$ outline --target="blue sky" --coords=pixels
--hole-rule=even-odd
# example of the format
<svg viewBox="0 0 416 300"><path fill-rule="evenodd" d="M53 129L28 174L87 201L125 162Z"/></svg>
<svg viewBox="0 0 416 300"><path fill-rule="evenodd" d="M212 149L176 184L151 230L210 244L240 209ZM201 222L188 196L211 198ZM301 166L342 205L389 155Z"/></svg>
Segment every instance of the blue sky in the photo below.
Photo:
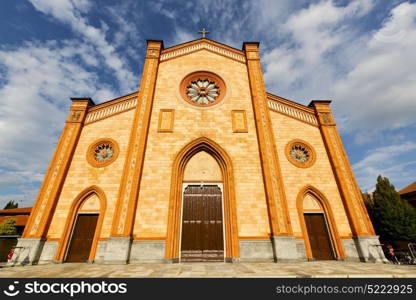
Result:
<svg viewBox="0 0 416 300"><path fill-rule="evenodd" d="M388 176L399 189L416 180L416 58L416 1L372 0L333 1L327 0L192 1L28 0L2 0L0 4L0 138L0 207L9 200L18 200L21 206L31 205L35 199L68 110L70 97L91 97L98 103L133 92L138 87L147 39L162 39L167 47L198 38L197 31L204 27L211 31L209 38L241 49L242 41L260 41L263 70L268 91L304 104L313 99L332 99L335 117L359 184L363 190L372 190L378 174Z"/></svg>

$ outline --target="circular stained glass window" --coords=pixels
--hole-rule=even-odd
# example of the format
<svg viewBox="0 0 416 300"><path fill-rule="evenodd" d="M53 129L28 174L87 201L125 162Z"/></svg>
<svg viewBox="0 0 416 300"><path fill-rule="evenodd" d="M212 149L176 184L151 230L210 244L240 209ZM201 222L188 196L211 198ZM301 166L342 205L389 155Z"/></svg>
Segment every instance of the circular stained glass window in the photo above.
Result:
<svg viewBox="0 0 416 300"><path fill-rule="evenodd" d="M217 75L213 73L209 72L204 72L195 72L190 74L183 79L180 85L180 91L182 96L187 102L199 107L210 106L216 104L224 98L226 92L226 88L223 80Z"/></svg>
<svg viewBox="0 0 416 300"><path fill-rule="evenodd" d="M215 101L219 95L219 87L213 82L206 79L199 79L192 82L187 88L187 94L191 100L197 104L207 104L211 103Z"/></svg>
<svg viewBox="0 0 416 300"><path fill-rule="evenodd" d="M94 155L95 160L99 162L105 161L111 159L114 153L114 149L113 148L112 143L108 142L104 142L98 145L97 145L94 151L95 152Z"/></svg>
<svg viewBox="0 0 416 300"><path fill-rule="evenodd" d="M295 160L299 162L303 163L307 162L310 158L310 156L309 152L307 148L300 144L297 144L293 145L291 150L290 153L291 157Z"/></svg>
<svg viewBox="0 0 416 300"><path fill-rule="evenodd" d="M286 147L286 155L289 161L296 166L304 168L309 167L315 162L315 152L310 144L304 141L299 140L295 140L288 143Z"/></svg>
<svg viewBox="0 0 416 300"><path fill-rule="evenodd" d="M87 160L92 166L99 167L103 167L108 165L114 161L117 157L119 151L117 143L114 140L107 138L103 139L100 139L91 144L87 152Z"/></svg>

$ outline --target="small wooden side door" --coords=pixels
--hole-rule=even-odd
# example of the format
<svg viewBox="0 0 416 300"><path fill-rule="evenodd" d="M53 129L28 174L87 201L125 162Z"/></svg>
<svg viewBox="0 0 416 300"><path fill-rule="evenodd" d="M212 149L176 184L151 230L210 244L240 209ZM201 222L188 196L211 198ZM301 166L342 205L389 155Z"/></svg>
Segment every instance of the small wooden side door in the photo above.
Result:
<svg viewBox="0 0 416 300"><path fill-rule="evenodd" d="M98 218L98 214L78 214L77 217L74 229L73 230L66 258L66 262L87 262L89 257L97 224Z"/></svg>
<svg viewBox="0 0 416 300"><path fill-rule="evenodd" d="M308 234L310 244L312 252L313 258L317 260L331 260L335 259L335 258L329 233L327 227L325 219L324 214L320 213L305 213L304 216Z"/></svg>

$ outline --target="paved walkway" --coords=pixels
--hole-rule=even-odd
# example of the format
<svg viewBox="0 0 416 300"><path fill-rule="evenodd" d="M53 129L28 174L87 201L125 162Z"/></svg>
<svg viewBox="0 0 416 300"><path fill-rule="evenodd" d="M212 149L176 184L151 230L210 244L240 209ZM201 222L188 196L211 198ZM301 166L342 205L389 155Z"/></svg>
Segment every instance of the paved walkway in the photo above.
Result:
<svg viewBox="0 0 416 300"><path fill-rule="evenodd" d="M113 278L138 277L217 277L351 277L407 277L416 278L416 266L366 263L359 263L331 261L319 262L281 263L196 263L162 264L149 263L145 264L117 265L87 264L74 263L39 265L31 266L7 267L0 268L0 277L21 277L25 278L34 277L109 277Z"/></svg>

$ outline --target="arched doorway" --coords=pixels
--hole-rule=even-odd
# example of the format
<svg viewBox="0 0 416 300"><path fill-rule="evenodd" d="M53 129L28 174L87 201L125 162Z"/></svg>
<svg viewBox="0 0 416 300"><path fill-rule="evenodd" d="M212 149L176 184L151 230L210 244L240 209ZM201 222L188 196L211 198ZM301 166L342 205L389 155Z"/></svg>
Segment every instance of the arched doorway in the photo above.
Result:
<svg viewBox="0 0 416 300"><path fill-rule="evenodd" d="M190 195L195 195L197 190L196 186L202 187L202 193L199 194L200 199L209 194L215 200L210 204L214 204L212 210L218 213L212 219L204 220L217 224L216 229L212 232L218 232L221 225L221 219L222 217L223 237L223 256L227 262L239 257L239 252L234 185L233 171L231 159L227 154L219 145L207 138L202 137L186 145L178 154L173 164L171 188L169 207L168 225L165 257L173 261L177 261L181 258L183 217L188 218L183 214L184 196L185 192ZM207 165L198 172L187 172L185 175L185 170L191 170L198 165L198 161L203 161L204 157L216 162L210 166L216 165L216 169L211 169ZM201 180L201 176L205 176L210 172L217 172L221 176L210 182L210 180ZM219 214L219 202L222 206L222 215ZM217 260L221 252L216 252L215 255ZM198 158L199 155L201 158L190 161L193 157ZM192 179L187 175L193 173ZM194 186L185 190L185 187ZM219 241L218 235L215 235ZM220 251L222 249L213 249Z"/></svg>
<svg viewBox="0 0 416 300"><path fill-rule="evenodd" d="M319 260L332 260L340 258L345 258L345 254L341 243L330 207L326 199L323 194L313 187L307 186L301 190L298 196L297 205L300 223L305 243L306 254L308 259Z"/></svg>
<svg viewBox="0 0 416 300"><path fill-rule="evenodd" d="M200 151L190 159L185 168L183 186L183 202L182 209L180 261L224 261L224 241L222 187L223 187L221 170L218 164L212 156L204 151Z"/></svg>
<svg viewBox="0 0 416 300"><path fill-rule="evenodd" d="M94 261L98 241L101 230L104 215L106 207L106 201L104 193L99 187L93 186L85 190L78 195L74 201L70 209L68 218L64 228L64 232L60 241L55 261L66 262L90 262Z"/></svg>

